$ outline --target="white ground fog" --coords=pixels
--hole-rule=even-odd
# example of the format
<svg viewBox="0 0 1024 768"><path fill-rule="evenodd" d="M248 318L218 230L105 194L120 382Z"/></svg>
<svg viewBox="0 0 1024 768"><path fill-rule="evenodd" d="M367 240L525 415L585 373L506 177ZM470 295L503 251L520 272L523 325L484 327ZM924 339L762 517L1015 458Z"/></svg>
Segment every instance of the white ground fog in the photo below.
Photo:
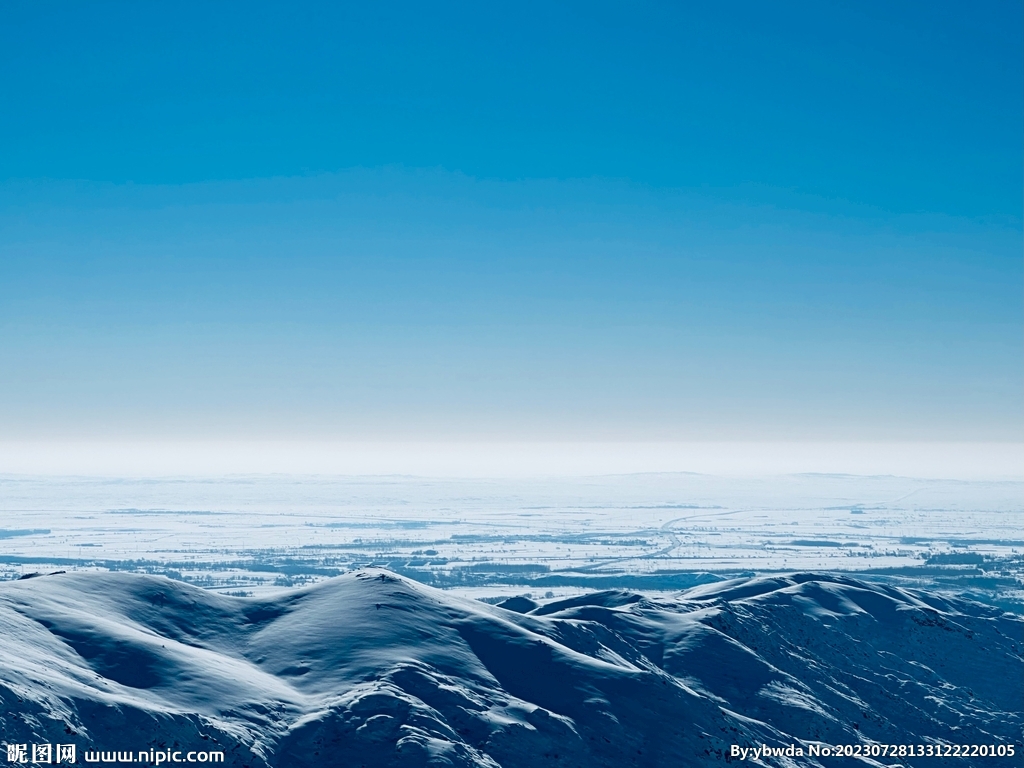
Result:
<svg viewBox="0 0 1024 768"><path fill-rule="evenodd" d="M801 746L804 756L768 757L767 764L848 765L851 759L812 756L813 745L984 745L1016 756L956 758L959 765L1020 764L1024 691L1022 483L817 475L743 479L672 473L536 480L453 480L382 477L237 476L224 478L128 479L2 477L0 490L0 743L77 743L80 763L85 749L217 748L235 765L677 766L725 761L732 746ZM867 757L868 765L933 765L936 757Z"/></svg>

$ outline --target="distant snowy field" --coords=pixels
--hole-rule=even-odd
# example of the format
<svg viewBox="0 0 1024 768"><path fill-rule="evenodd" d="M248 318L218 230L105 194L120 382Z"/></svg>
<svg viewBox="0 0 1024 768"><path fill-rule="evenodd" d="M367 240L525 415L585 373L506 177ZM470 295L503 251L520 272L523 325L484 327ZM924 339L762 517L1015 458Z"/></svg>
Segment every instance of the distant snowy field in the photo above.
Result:
<svg viewBox="0 0 1024 768"><path fill-rule="evenodd" d="M0 477L0 580L56 569L114 569L166 575L215 590L260 595L369 566L385 567L419 581L482 598L520 594L561 596L603 588L674 590L719 577L782 571L851 571L904 584L962 591L1016 610L1024 606L1024 509L1024 483L1012 481L963 481L811 474L742 479L678 473L551 479L453 480L400 477L247 476L140 479Z"/></svg>

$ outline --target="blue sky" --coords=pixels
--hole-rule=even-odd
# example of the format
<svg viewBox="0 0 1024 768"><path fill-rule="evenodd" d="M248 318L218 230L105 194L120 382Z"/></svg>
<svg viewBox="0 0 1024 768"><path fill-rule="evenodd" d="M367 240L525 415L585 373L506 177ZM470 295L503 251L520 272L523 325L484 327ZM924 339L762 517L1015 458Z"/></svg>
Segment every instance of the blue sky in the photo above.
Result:
<svg viewBox="0 0 1024 768"><path fill-rule="evenodd" d="M0 37L0 361L0 432L10 438L234 438L628 440L1020 440L1024 426L1021 3L902 3L562 4L336 5L11 3Z"/></svg>

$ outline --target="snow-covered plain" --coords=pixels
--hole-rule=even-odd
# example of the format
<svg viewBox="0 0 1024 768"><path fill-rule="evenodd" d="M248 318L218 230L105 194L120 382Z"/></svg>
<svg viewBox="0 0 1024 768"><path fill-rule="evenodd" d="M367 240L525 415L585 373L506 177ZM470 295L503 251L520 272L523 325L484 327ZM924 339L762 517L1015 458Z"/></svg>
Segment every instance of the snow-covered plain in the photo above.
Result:
<svg viewBox="0 0 1024 768"><path fill-rule="evenodd" d="M524 593L563 595L596 588L680 589L709 577L800 570L852 570L912 585L967 590L1010 607L1023 605L1020 582L1024 572L1024 536L1020 525L1024 487L1020 482L942 481L887 477L800 475L745 480L679 473L535 480L447 480L400 477L351 478L276 476L218 478L126 479L0 477L0 579L38 571L91 568L160 573L214 589L255 594L324 579L359 567L382 566L424 582L482 597Z"/></svg>
<svg viewBox="0 0 1024 768"><path fill-rule="evenodd" d="M0 743L67 743L103 749L222 748L234 765L689 765L730 759L730 747L802 745L806 756L769 758L767 764L846 764L849 758L808 758L810 744L1016 744L1016 758L959 758L960 765L1020 764L1024 691L1022 483L818 475L739 479L674 473L528 480L267 476L142 479L0 476ZM868 764L933 765L936 758L868 758Z"/></svg>

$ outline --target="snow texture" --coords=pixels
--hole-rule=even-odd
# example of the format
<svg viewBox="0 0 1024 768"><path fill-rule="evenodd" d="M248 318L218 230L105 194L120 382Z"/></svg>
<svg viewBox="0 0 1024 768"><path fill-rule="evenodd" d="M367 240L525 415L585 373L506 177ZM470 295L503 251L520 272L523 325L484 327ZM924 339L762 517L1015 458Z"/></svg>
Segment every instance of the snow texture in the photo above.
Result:
<svg viewBox="0 0 1024 768"><path fill-rule="evenodd" d="M884 743L1011 744L1021 745L1024 693L1021 617L978 603L821 573L739 579L701 586L673 596L610 591L547 602L516 601L506 608L465 599L378 569L366 569L267 598L231 598L162 577L104 572L60 573L0 584L0 742L75 742L79 749L223 748L228 766L680 766L725 762L731 746ZM805 758L767 758L773 765L850 765L850 759ZM957 760L961 766L1015 764L1012 759ZM933 765L935 758L923 758L867 764Z"/></svg>

